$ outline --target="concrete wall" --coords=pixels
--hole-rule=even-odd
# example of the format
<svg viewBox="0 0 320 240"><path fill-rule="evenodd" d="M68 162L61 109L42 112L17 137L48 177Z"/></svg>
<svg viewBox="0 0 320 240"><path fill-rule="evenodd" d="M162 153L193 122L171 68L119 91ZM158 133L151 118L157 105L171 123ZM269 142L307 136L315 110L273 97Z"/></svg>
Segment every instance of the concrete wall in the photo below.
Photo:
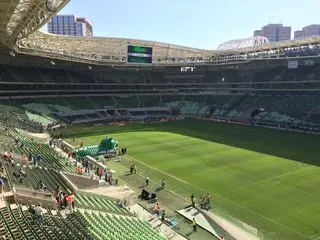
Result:
<svg viewBox="0 0 320 240"><path fill-rule="evenodd" d="M73 183L69 178L68 180L70 174L60 172L59 174L60 174L62 180L73 193L77 193L78 189L76 185L74 184Z"/></svg>
<svg viewBox="0 0 320 240"><path fill-rule="evenodd" d="M62 173L63 176L67 178L66 180L70 179L69 180L69 182L75 186L72 188L76 187L77 189L75 191L82 188L82 189L93 188L97 188L101 185L99 185L99 180L92 179L88 177L86 177L79 175L67 173Z"/></svg>
<svg viewBox="0 0 320 240"><path fill-rule="evenodd" d="M53 209L57 209L57 204L51 193L49 193L33 190L14 188L13 190L13 194L15 202L20 204L27 205L33 204L34 205L41 203L42 207L47 208Z"/></svg>

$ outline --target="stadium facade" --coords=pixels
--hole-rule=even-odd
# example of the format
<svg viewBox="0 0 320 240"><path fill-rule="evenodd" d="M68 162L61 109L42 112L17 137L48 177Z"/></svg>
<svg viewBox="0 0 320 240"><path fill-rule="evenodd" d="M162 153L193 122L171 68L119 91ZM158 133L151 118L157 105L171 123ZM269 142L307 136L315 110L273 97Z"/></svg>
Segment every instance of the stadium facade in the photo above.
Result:
<svg viewBox="0 0 320 240"><path fill-rule="evenodd" d="M16 128L37 132L73 124L112 124L136 122L157 122L180 119L197 118L214 121L275 128L290 131L320 133L320 36L292 41L273 41L287 39L278 29L275 36L258 37L224 43L218 50L198 49L164 43L132 39L65 36L42 33L39 29L70 1L66 0L6 1L0 2L0 12L4 15L0 30L0 122L6 135L3 141L10 137L15 140L14 150L29 158L30 163L36 159L31 156L42 154L45 158L25 169L25 178L20 181L21 165L12 160L2 163L8 173L8 183L14 189L15 199L22 201L12 206L8 202L0 210L0 218L7 238L30 239L100 239L104 236L109 239L127 239L129 235L136 239L147 239L162 240L147 223L140 220L126 209L121 209L118 201L80 191L72 182L82 176L75 176L76 168L66 157L61 157L50 145L38 142L20 132ZM58 200L53 194L59 186L70 196L69 208L73 208L74 200L72 192L76 194L77 210L73 213L63 211L54 216L49 209L45 216L54 231L31 224L32 218L22 204L39 203L39 196L51 201L42 201L48 209L57 207ZM84 189L101 184L93 176L77 183ZM98 172L106 170L92 158L90 170ZM39 192L39 182L45 185L49 193ZM152 59L146 64L136 63L144 57ZM135 63L128 61L130 48L130 57L137 59ZM130 202L132 197L117 200ZM62 148L67 154L74 149Z"/></svg>
<svg viewBox="0 0 320 240"><path fill-rule="evenodd" d="M93 123L117 120L139 119L141 120L156 117L211 117L237 121L270 122L299 125L318 124L318 117L319 68L320 38L316 37L291 41L268 42L266 37L257 37L249 39L227 42L217 50L198 49L156 42L130 39L93 37L89 38L51 35L36 30L42 26L60 9L69 1L56 1L54 6L47 3L33 16L39 21L24 22L22 14L16 21L16 26L2 38L1 69L1 89L2 99L12 102L38 114L49 115L55 119L68 121L74 123L89 122ZM128 45L137 46L138 50L152 49L148 57L152 58L150 64L138 64L128 63ZM76 101L80 101L83 105L79 106ZM140 52L134 56L141 56ZM48 105L49 98L52 102ZM297 111L297 106L302 107Z"/></svg>

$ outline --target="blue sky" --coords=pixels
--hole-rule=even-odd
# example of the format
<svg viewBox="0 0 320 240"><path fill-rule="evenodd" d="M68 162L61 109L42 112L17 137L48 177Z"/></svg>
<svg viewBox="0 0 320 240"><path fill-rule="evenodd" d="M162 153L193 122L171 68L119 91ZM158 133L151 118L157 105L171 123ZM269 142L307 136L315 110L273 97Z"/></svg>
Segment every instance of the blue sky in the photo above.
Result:
<svg viewBox="0 0 320 240"><path fill-rule="evenodd" d="M289 1L287 0L112 0L73 0L59 13L64 14L74 14L79 17L85 17L93 24L94 36L131 38L157 41L200 48L211 49L216 49L219 44L225 41L239 38L252 37L254 29L259 29L264 25L271 23L281 23L292 26L293 31L310 24L320 24L319 12L320 6L320 1L316 0L306 0L302 1L294 0Z"/></svg>

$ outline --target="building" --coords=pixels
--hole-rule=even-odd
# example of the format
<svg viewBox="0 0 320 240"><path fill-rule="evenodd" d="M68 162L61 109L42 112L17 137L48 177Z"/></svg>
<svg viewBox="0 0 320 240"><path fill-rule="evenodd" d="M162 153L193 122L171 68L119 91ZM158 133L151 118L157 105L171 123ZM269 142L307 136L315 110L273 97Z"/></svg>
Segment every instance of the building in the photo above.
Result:
<svg viewBox="0 0 320 240"><path fill-rule="evenodd" d="M313 24L302 28L302 30L298 30L294 32L294 39L304 38L306 37L319 36L320 34L320 25L318 24Z"/></svg>
<svg viewBox="0 0 320 240"><path fill-rule="evenodd" d="M88 22L86 18L77 18L73 15L56 15L58 16L54 16L48 24L48 32L54 34L60 35L79 36L92 36L93 34L93 30L92 25Z"/></svg>
<svg viewBox="0 0 320 240"><path fill-rule="evenodd" d="M269 24L262 27L261 30L255 30L254 32L254 36L262 36L268 38L269 42L273 42L289 40L291 39L291 27L287 26L283 26L283 24Z"/></svg>

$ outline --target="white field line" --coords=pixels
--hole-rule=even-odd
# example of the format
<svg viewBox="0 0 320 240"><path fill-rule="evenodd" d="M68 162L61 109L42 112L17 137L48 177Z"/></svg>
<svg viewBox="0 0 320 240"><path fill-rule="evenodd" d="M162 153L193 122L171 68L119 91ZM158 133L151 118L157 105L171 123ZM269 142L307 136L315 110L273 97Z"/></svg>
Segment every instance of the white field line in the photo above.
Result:
<svg viewBox="0 0 320 240"><path fill-rule="evenodd" d="M278 222L259 213L252 210L233 201L225 198L219 195L212 193L211 192L212 195L221 199L232 204L237 206L250 212L256 215L273 223L287 229L300 235L308 239L312 240L314 239L296 230L289 227ZM131 160L133 160L141 164L146 166L172 178L189 185L193 187L202 190L203 192L207 192L209 191L198 186L194 185L179 178L167 173L163 171L153 167L132 157L127 155L127 157L131 158ZM174 194L180 197L181 198L186 199L175 193ZM173 193L171 190L170 192Z"/></svg>
<svg viewBox="0 0 320 240"><path fill-rule="evenodd" d="M253 185L262 183L266 182L279 178L289 175L294 174L307 169L313 168L316 166L307 166L307 167L296 169L298 170L295 170L288 172L275 176L265 179L248 184L247 184L242 187L247 187Z"/></svg>

